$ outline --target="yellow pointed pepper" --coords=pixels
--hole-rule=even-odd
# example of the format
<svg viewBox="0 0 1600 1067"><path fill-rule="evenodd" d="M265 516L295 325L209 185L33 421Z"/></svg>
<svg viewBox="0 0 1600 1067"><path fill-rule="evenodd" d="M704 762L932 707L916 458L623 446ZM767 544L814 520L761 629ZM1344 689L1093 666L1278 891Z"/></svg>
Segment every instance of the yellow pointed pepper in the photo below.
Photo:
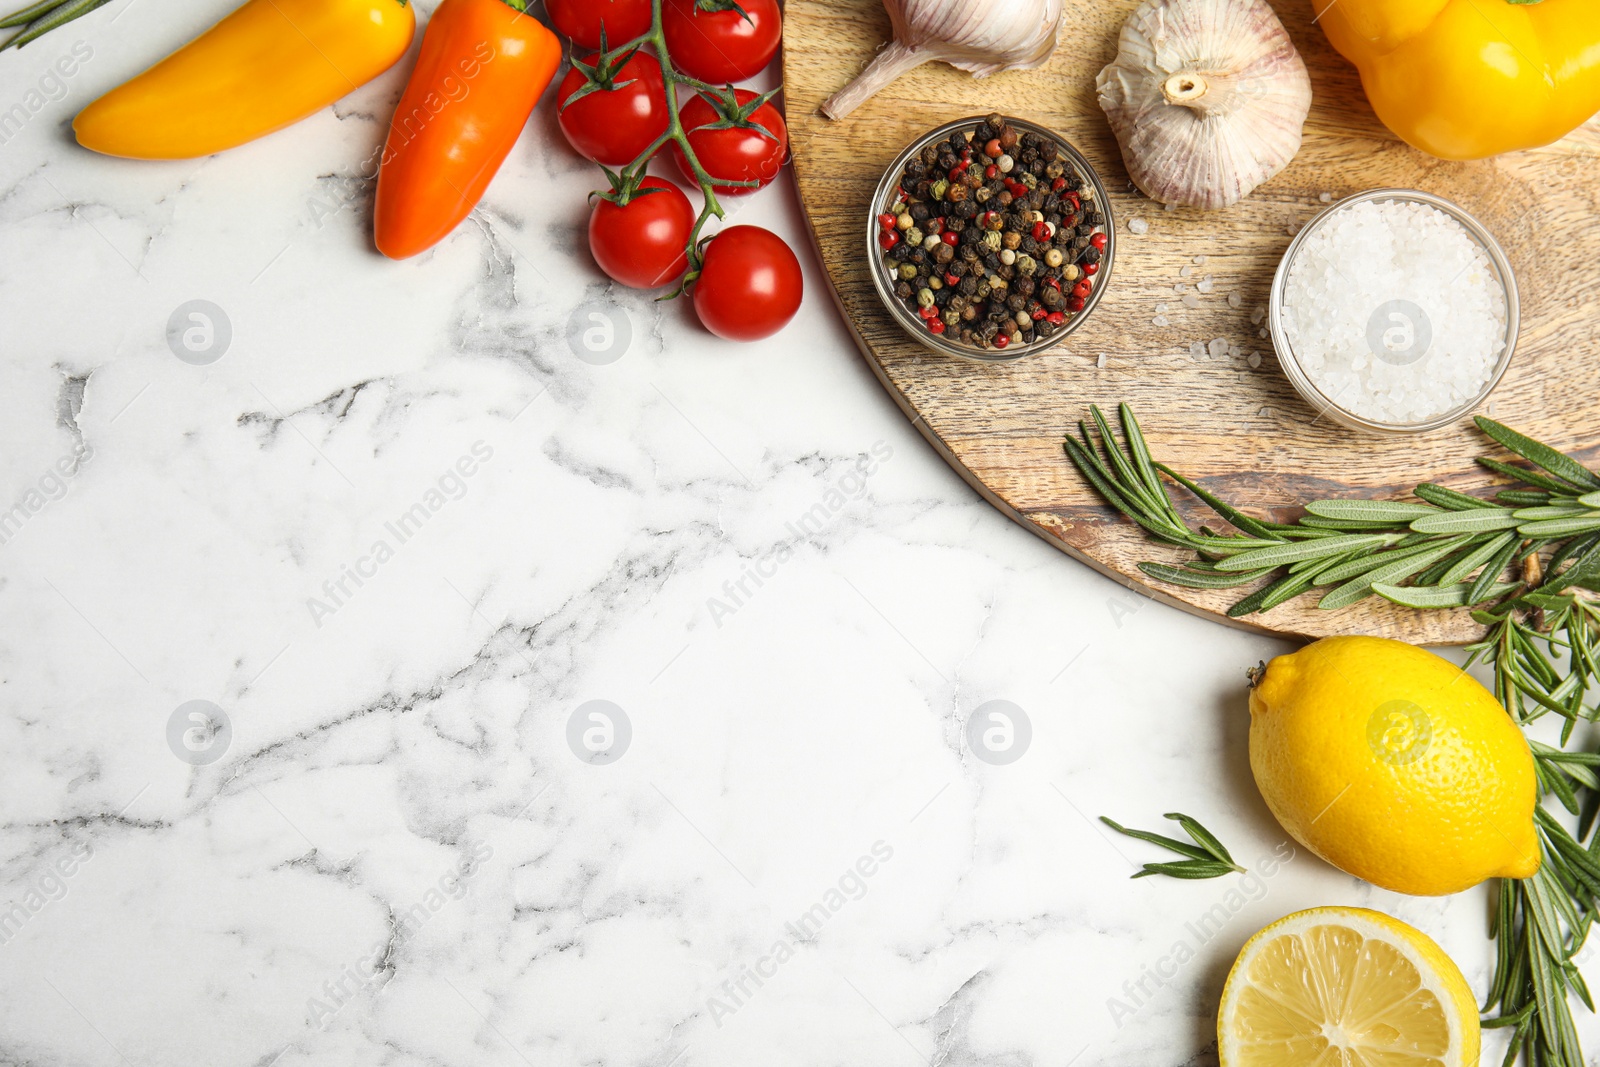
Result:
<svg viewBox="0 0 1600 1067"><path fill-rule="evenodd" d="M199 37L148 70L89 104L73 121L78 143L100 153L142 159L170 159L202 156L231 148L292 124L325 107L386 70L405 54L415 31L415 14L405 0L251 0Z"/></svg>
<svg viewBox="0 0 1600 1067"><path fill-rule="evenodd" d="M1314 0L1325 32L1336 49L1359 68L1367 95L1378 117L1400 138L1434 156L1455 160L1476 159L1554 142L1600 112L1600 0Z"/></svg>

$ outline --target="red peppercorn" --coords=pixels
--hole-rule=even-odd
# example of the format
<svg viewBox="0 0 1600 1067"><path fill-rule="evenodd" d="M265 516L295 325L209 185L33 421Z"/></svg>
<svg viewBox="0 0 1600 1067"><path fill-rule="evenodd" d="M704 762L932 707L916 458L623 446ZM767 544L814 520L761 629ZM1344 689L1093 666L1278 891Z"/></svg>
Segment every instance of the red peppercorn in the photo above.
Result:
<svg viewBox="0 0 1600 1067"><path fill-rule="evenodd" d="M929 321L929 331L936 335L943 334L946 330L946 324L941 320L936 318Z"/></svg>
<svg viewBox="0 0 1600 1067"><path fill-rule="evenodd" d="M1043 306L1039 306L1032 311L1031 316L1033 320L1038 321L1046 318L1049 313Z"/></svg>
<svg viewBox="0 0 1600 1067"><path fill-rule="evenodd" d="M1052 236L1050 227L1048 223L1041 221L1034 225L1032 235L1035 241L1042 242L1048 241Z"/></svg>
<svg viewBox="0 0 1600 1067"><path fill-rule="evenodd" d="M918 311L918 315L925 320L932 319L937 313L937 308L931 307L919 307Z"/></svg>
<svg viewBox="0 0 1600 1067"><path fill-rule="evenodd" d="M1085 299L1075 296L1071 296L1067 298L1067 308L1074 313L1082 311L1085 305Z"/></svg>
<svg viewBox="0 0 1600 1067"><path fill-rule="evenodd" d="M1061 312L1052 312L1046 316L1046 320L1053 325L1059 326L1065 323L1065 315Z"/></svg>
<svg viewBox="0 0 1600 1067"><path fill-rule="evenodd" d="M953 288L958 286L960 279L955 275L951 273L946 273L944 276L944 280L946 285Z"/></svg>
<svg viewBox="0 0 1600 1067"><path fill-rule="evenodd" d="M1100 268L1099 263L1086 263L1081 265L1081 269L1086 276L1091 276L1097 273Z"/></svg>
<svg viewBox="0 0 1600 1067"><path fill-rule="evenodd" d="M991 180L997 176L998 172L997 166L993 164L989 164L984 169L984 175L986 179Z"/></svg>
<svg viewBox="0 0 1600 1067"><path fill-rule="evenodd" d="M1059 278L1046 278L1044 284L1048 285L1055 289L1059 293L1061 290L1061 283Z"/></svg>
<svg viewBox="0 0 1600 1067"><path fill-rule="evenodd" d="M1010 342L1009 336L1004 333L998 333L993 340L993 343L996 348L1006 348Z"/></svg>
<svg viewBox="0 0 1600 1067"><path fill-rule="evenodd" d="M953 232L947 231L940 236L944 243L953 246L957 244L959 240L959 235Z"/></svg>
<svg viewBox="0 0 1600 1067"><path fill-rule="evenodd" d="M898 230L890 228L881 231L878 235L878 241L882 249L886 251L891 249L897 245L900 241L900 236Z"/></svg>
<svg viewBox="0 0 1600 1067"><path fill-rule="evenodd" d="M879 215L877 220L881 228L886 230L895 228L896 224L896 219L894 215L889 213L885 213Z"/></svg>
<svg viewBox="0 0 1600 1067"><path fill-rule="evenodd" d="M1081 280L1072 288L1072 296L1082 299L1086 299L1092 291L1092 282L1087 276Z"/></svg>
<svg viewBox="0 0 1600 1067"><path fill-rule="evenodd" d="M950 182L957 182L961 180L964 175L965 167L958 165L949 171L947 176Z"/></svg>
<svg viewBox="0 0 1600 1067"><path fill-rule="evenodd" d="M996 158L1002 154L1002 148L999 139L992 139L984 145L984 153L991 158Z"/></svg>
<svg viewBox="0 0 1600 1067"><path fill-rule="evenodd" d="M1059 193L1066 188L1067 182L1064 177L1056 177L1051 184L1051 192Z"/></svg>
<svg viewBox="0 0 1600 1067"><path fill-rule="evenodd" d="M1103 251L1107 245L1108 239L1107 235L1102 232L1097 232L1092 235L1090 239L1090 244L1098 250Z"/></svg>
<svg viewBox="0 0 1600 1067"><path fill-rule="evenodd" d="M1061 195L1063 199L1067 199L1072 205L1075 212L1081 210L1081 200L1078 193L1073 191L1069 191Z"/></svg>

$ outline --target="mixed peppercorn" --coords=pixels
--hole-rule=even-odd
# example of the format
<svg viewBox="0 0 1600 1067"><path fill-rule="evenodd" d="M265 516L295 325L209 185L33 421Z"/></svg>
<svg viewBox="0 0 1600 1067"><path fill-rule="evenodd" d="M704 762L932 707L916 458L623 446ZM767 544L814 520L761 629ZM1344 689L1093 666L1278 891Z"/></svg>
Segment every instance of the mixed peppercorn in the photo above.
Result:
<svg viewBox="0 0 1600 1067"><path fill-rule="evenodd" d="M947 139L927 145L906 163L893 203L878 217L878 236L893 292L933 332L977 349L1001 349L1050 337L1082 311L1091 295L1107 241L1104 213L1094 201L1094 191L1054 139L1033 132L1019 133L1004 117L992 113L970 130L953 132Z"/></svg>

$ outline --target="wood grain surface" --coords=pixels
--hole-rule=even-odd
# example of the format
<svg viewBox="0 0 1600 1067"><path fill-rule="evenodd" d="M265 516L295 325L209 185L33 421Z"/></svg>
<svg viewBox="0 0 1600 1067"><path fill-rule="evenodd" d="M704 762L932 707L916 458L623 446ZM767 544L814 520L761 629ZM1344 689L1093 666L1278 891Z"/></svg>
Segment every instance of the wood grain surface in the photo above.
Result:
<svg viewBox="0 0 1600 1067"><path fill-rule="evenodd" d="M1110 411L1122 400L1135 407L1155 456L1253 514L1286 521L1309 499L1347 496L1400 497L1424 479L1483 494L1492 482L1471 460L1495 449L1466 419L1433 433L1396 436L1360 434L1319 415L1293 391L1249 316L1266 303L1273 273L1295 230L1334 199L1375 187L1418 188L1452 199L1479 217L1505 247L1521 285L1522 329L1515 362L1484 412L1591 463L1600 456L1600 343L1594 336L1600 254L1600 121L1551 147L1472 164L1437 161L1397 141L1373 116L1357 77L1312 23L1311 0L1278 0L1274 5L1310 70L1315 96L1301 151L1291 166L1237 206L1218 212L1168 211L1134 191L1095 96L1094 75L1115 56L1117 33L1136 0L1069 3L1059 51L1044 68L976 80L938 63L904 76L843 121L829 122L816 109L866 63L891 31L879 0L790 0L785 10L784 67L786 109L801 200L834 292L870 365L930 442L989 502L1066 552L1152 597L1217 619L1245 590L1200 591L1154 583L1136 569L1140 560L1179 561L1186 553L1151 542L1096 497L1065 458L1059 440L1095 402ZM904 335L875 296L861 251L872 189L895 154L918 135L949 119L996 110L1030 119L1059 131L1090 159L1110 191L1119 229L1114 277L1094 315L1061 348L1016 363L991 367L935 354ZM1435 645L1471 641L1481 631L1464 612L1413 612L1374 598L1342 611L1321 611L1304 596L1240 624L1291 635L1375 634ZM1209 257L1188 282L1212 273L1216 290L1190 311L1173 288L1197 253ZM1219 337L1262 356L1257 370L1243 358L1195 359L1190 343ZM1210 513L1179 488L1173 495L1197 522ZM1157 303L1167 304L1167 326L1152 325ZM1126 229L1136 216L1150 223L1142 237Z"/></svg>

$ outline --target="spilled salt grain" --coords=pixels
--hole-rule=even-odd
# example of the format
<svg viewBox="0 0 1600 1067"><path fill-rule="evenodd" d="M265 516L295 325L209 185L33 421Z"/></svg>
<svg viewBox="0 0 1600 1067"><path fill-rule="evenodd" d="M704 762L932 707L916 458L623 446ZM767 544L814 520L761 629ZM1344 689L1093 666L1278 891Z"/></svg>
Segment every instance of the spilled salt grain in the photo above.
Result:
<svg viewBox="0 0 1600 1067"><path fill-rule="evenodd" d="M1252 311L1250 320L1253 325L1258 325L1262 322L1266 315L1266 308L1258 306Z"/></svg>
<svg viewBox="0 0 1600 1067"><path fill-rule="evenodd" d="M1149 225L1148 221L1140 217L1134 217L1129 220L1128 225L1128 229L1131 233L1141 235L1147 233L1149 229Z"/></svg>
<svg viewBox="0 0 1600 1067"><path fill-rule="evenodd" d="M1107 364L1107 357L1105 353L1098 353L1096 364L1097 368L1104 368Z"/></svg>
<svg viewBox="0 0 1600 1067"><path fill-rule="evenodd" d="M1229 356L1236 359L1243 356L1243 350L1238 344L1232 344L1229 349Z"/></svg>
<svg viewBox="0 0 1600 1067"><path fill-rule="evenodd" d="M1190 354L1196 358L1203 357L1206 353L1206 345L1202 342L1196 341L1191 344L1190 349Z"/></svg>
<svg viewBox="0 0 1600 1067"><path fill-rule="evenodd" d="M1192 309L1196 309L1201 306L1201 302L1198 296L1193 293L1187 293L1182 297L1182 301L1185 307Z"/></svg>
<svg viewBox="0 0 1600 1067"><path fill-rule="evenodd" d="M1158 314L1165 313L1168 309L1168 305L1165 303L1157 303L1154 310Z"/></svg>
<svg viewBox="0 0 1600 1067"><path fill-rule="evenodd" d="M1214 283L1212 275L1208 274L1197 284L1196 288L1203 294L1210 294L1214 288Z"/></svg>
<svg viewBox="0 0 1600 1067"><path fill-rule="evenodd" d="M1186 283L1179 282L1174 285L1173 290L1176 293L1182 293L1186 291L1188 287L1187 287Z"/></svg>
<svg viewBox="0 0 1600 1067"><path fill-rule="evenodd" d="M1262 359L1259 353L1252 351L1248 356L1246 360L1247 364L1253 369L1259 368L1261 364Z"/></svg>
<svg viewBox="0 0 1600 1067"><path fill-rule="evenodd" d="M1169 321L1165 315L1158 315L1151 319L1151 324L1158 327L1163 327L1168 325Z"/></svg>
<svg viewBox="0 0 1600 1067"><path fill-rule="evenodd" d="M1193 267L1186 265L1180 269L1179 274L1181 278L1187 278L1191 276L1193 272Z"/></svg>
<svg viewBox="0 0 1600 1067"><path fill-rule="evenodd" d="M1270 332L1268 328L1263 328L1258 331L1258 337L1262 338L1266 338L1270 336Z"/></svg>
<svg viewBox="0 0 1600 1067"><path fill-rule="evenodd" d="M1230 307L1236 309L1242 307L1242 299L1238 293L1234 292L1229 294L1227 298L1227 302Z"/></svg>
<svg viewBox="0 0 1600 1067"><path fill-rule="evenodd" d="M1219 337L1212 340L1209 344L1208 349L1211 356L1219 358L1227 353L1229 349L1229 342L1224 338Z"/></svg>
<svg viewBox="0 0 1600 1067"><path fill-rule="evenodd" d="M1332 194L1329 192L1322 192L1319 197L1320 202L1325 203L1330 203L1333 198Z"/></svg>
<svg viewBox="0 0 1600 1067"><path fill-rule="evenodd" d="M1486 251L1454 217L1427 204L1394 200L1354 204L1327 215L1299 248L1287 272L1282 326L1301 369L1317 388L1352 413L1381 423L1404 424L1426 420L1468 403L1482 391L1505 347L1506 295Z"/></svg>
<svg viewBox="0 0 1600 1067"><path fill-rule="evenodd" d="M1196 265L1204 265L1207 261L1208 257L1204 254L1200 254L1193 257L1193 263Z"/></svg>

